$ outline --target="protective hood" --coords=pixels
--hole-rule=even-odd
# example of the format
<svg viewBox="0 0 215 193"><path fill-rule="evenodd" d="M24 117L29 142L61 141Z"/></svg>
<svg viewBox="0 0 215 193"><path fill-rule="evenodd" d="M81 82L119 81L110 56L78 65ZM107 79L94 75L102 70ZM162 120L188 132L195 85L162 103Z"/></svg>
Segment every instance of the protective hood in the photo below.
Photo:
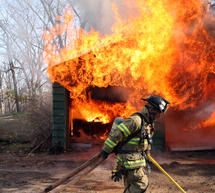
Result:
<svg viewBox="0 0 215 193"><path fill-rule="evenodd" d="M148 124L149 122L150 124L150 117L149 112L146 106L145 105L141 111L140 110L141 115L142 113L145 118Z"/></svg>

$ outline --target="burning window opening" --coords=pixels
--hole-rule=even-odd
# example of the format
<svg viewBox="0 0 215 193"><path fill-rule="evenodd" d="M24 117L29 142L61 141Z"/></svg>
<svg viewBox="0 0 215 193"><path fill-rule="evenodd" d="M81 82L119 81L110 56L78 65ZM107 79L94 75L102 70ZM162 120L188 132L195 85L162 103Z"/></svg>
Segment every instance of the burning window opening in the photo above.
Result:
<svg viewBox="0 0 215 193"><path fill-rule="evenodd" d="M94 138L98 140L105 140L108 135L112 125L112 123L115 117L114 114L111 119L104 121L101 116L100 118L98 115L92 116L92 119L90 119L86 120L86 117L81 117L74 118L73 111L74 111L72 101L71 99L70 110L70 125L71 135L73 139L78 138L86 138L88 141L90 138ZM133 89L127 89L122 87L112 86L114 87L108 86L107 88L91 87L93 86L86 88L86 92L87 100L97 101L98 103L102 101L103 102L107 105L121 104L127 102L129 90L131 91Z"/></svg>

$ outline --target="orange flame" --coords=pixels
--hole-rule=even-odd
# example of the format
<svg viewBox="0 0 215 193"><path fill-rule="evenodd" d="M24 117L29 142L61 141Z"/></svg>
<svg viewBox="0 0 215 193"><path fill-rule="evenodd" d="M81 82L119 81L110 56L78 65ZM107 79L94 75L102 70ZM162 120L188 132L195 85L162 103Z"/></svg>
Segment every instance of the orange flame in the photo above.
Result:
<svg viewBox="0 0 215 193"><path fill-rule="evenodd" d="M56 26L49 31L44 32L45 46L44 57L48 67L47 71L52 81L58 82L70 91L71 99L72 97L73 118L80 118L90 121L100 121L104 123L108 123L116 116L127 116L136 110L140 110L142 106L140 98L150 93L158 94L163 96L170 101L174 108L182 110L194 107L203 103L208 100L215 102L215 88L211 86L215 80L215 48L214 37L207 31L207 27L205 23L206 19L213 19L208 13L208 6L200 0L193 0L189 1L181 0L176 1L164 0L157 1L153 0L135 0L137 10L135 16L130 16L126 21L120 18L117 6L113 5L116 21L112 28L112 34L108 35L104 35L91 29L91 32L85 32L82 28L75 27L75 22L72 10L68 9L62 18L61 16L62 24ZM116 86L134 90L129 95L126 103L107 102L93 99L87 91L88 87L94 87L105 88L109 86ZM59 50L54 43L58 35L63 35L67 31L68 37L66 46Z"/></svg>
<svg viewBox="0 0 215 193"><path fill-rule="evenodd" d="M215 125L215 111L214 111L208 120L204 121L202 125L204 127L206 127Z"/></svg>

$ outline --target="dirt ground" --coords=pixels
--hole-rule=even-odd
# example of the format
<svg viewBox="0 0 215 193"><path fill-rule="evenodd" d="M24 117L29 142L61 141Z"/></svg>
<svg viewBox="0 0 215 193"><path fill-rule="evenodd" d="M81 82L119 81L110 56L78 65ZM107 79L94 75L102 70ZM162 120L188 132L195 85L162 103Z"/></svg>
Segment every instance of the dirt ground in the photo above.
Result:
<svg viewBox="0 0 215 193"><path fill-rule="evenodd" d="M18 155L13 155L9 153L4 153L0 154L0 193L38 193L64 176L70 173L74 169L96 154L100 147L96 147L86 148L88 147L73 151L58 155L40 154L36 154L30 157L22 154ZM215 151L182 152L162 152L153 151L152 155L175 180L189 193L211 193L215 192ZM63 185L51 192L54 193L60 192L71 193L98 193L96 192L108 193L112 192L119 193L123 193L123 182L118 183L114 182L110 179L111 171L114 165L114 155L111 155L105 162L83 178L77 181L73 181L66 187ZM148 193L171 193L180 192L170 180L159 171L156 167L152 166L152 171L149 177L150 185L148 189Z"/></svg>

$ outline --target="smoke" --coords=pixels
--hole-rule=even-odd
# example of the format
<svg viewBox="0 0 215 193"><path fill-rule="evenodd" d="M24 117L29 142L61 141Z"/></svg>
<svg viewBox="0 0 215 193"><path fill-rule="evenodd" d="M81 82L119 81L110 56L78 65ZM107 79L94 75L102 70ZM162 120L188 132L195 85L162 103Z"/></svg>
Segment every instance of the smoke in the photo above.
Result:
<svg viewBox="0 0 215 193"><path fill-rule="evenodd" d="M74 7L80 16L81 22L80 20L82 29L83 28L87 31L89 31L92 26L96 31L106 32L110 32L110 29L114 20L113 13L111 6L111 0L110 1L92 0L75 0L73 1Z"/></svg>
<svg viewBox="0 0 215 193"><path fill-rule="evenodd" d="M121 1L119 0L73 0L73 4L81 19L81 27L85 29L86 31L90 31L91 27L95 30L100 32L104 34L111 33L111 28L114 23L115 19L115 14L113 10L113 6L116 5L117 9L117 11L119 14L121 18L125 19L129 17L129 15L133 15L137 14L136 7L135 9L134 1L132 4L132 0Z"/></svg>
<svg viewBox="0 0 215 193"><path fill-rule="evenodd" d="M207 17L205 19L205 27L208 33L212 38L213 36L214 42L215 40L215 24L214 26L215 18L215 1L213 2L211 2L209 8Z"/></svg>

